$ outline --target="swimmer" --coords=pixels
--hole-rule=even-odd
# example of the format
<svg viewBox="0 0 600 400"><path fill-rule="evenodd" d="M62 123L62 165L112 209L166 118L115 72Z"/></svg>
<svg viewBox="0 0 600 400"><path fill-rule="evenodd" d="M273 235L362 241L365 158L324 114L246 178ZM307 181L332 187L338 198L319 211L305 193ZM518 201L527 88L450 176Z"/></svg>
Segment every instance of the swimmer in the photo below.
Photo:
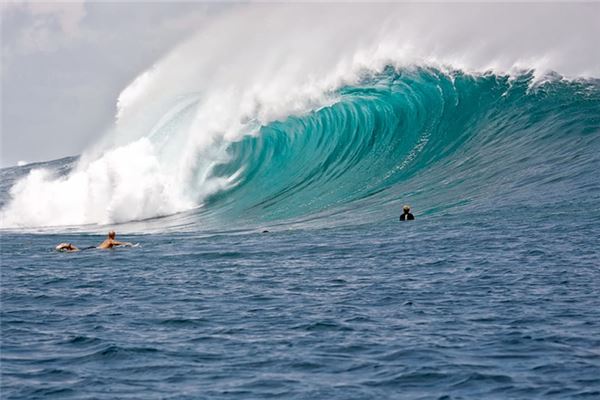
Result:
<svg viewBox="0 0 600 400"><path fill-rule="evenodd" d="M61 243L54 248L58 251L67 252L74 252L79 251L79 248L70 243L68 243L64 242L66 243Z"/></svg>
<svg viewBox="0 0 600 400"><path fill-rule="evenodd" d="M413 220L415 219L412 213L410 213L410 206L406 205L404 205L403 209L403 213L399 218L400 221Z"/></svg>
<svg viewBox="0 0 600 400"><path fill-rule="evenodd" d="M116 234L114 231L110 231L109 233L108 231L108 238L101 243L97 248L100 249L109 249L116 246L129 246L129 247L133 246L133 244L128 242L120 242L116 240L115 239Z"/></svg>
<svg viewBox="0 0 600 400"><path fill-rule="evenodd" d="M110 249L114 247L122 246L126 246L133 247L133 244L128 242L122 242L115 240L116 233L113 231L108 232L108 238L101 243L100 245L96 246L85 247L81 249L70 243L63 242L56 246L55 249L62 252L74 252L83 250L94 249Z"/></svg>

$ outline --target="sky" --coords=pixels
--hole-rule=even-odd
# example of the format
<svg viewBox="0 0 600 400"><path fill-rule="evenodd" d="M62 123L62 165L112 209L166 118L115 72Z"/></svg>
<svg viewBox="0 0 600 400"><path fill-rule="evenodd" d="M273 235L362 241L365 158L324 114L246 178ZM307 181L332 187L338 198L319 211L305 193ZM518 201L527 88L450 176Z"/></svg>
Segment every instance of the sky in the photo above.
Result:
<svg viewBox="0 0 600 400"><path fill-rule="evenodd" d="M19 162L45 161L78 154L106 132L114 120L118 95L138 75L180 42L198 30L208 18L229 7L212 3L120 2L51 2L7 1L3 0L0 7L2 56L1 71L1 116L0 168L15 165Z"/></svg>

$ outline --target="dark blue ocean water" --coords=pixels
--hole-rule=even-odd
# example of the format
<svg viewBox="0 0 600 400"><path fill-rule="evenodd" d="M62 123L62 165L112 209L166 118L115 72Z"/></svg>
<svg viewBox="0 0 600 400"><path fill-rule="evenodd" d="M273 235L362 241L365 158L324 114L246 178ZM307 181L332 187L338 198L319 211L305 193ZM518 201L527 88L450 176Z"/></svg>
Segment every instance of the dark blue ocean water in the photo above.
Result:
<svg viewBox="0 0 600 400"><path fill-rule="evenodd" d="M341 229L304 230L201 236L190 234L122 236L142 244L139 248L64 254L51 251L52 245L67 239L87 246L101 241L101 236L35 235L10 234L2 235L2 397L8 399L63 398L92 399L134 398L139 399L214 399L289 398L293 399L470 398L503 399L596 398L600 396L600 287L598 260L599 237L598 216L591 222L584 211L574 215L554 213L546 219L524 211L505 209L490 213L419 217L412 223L389 222Z"/></svg>
<svg viewBox="0 0 600 400"><path fill-rule="evenodd" d="M152 203L137 191L138 180L123 181L110 169L104 175L78 168L78 185L69 184L76 158L0 170L1 322L0 365L2 399L72 398L81 399L600 399L600 83L596 80L534 82L531 72L518 77L448 73L424 68L369 75L360 85L340 89L338 103L302 116L293 116L261 128L259 134L228 145L229 159L212 169L213 177L229 177L239 172L236 185L203 200L201 207L183 213L121 224L95 225L88 215L97 209L70 202L71 207L53 208L59 195L66 202L81 195L80 187L92 188L80 198L93 201L98 188L109 189L126 209L106 205L106 215L117 220ZM54 245L67 241L82 247L100 244L109 228L117 230L118 238L141 246L103 251L94 249L71 254L54 252ZM412 204L416 221L400 223L397 216L405 202ZM52 227L64 211L81 220L80 225ZM168 141L182 117L156 134ZM37 171L41 167L55 172L55 179Z"/></svg>

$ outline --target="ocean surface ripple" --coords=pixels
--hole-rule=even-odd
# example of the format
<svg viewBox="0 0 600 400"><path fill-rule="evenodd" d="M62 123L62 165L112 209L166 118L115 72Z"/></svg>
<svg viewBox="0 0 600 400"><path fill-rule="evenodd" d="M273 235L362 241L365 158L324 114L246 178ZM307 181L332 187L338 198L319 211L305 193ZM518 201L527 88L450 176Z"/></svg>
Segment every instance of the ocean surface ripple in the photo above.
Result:
<svg viewBox="0 0 600 400"><path fill-rule="evenodd" d="M144 244L140 248L102 253L99 249L73 254L52 253L48 246L64 239L94 244L100 236L3 235L2 298L2 377L3 399L67 398L94 399L129 398L207 398L240 399L277 397L305 399L310 398L597 398L600 394L600 309L598 271L598 224L581 215L542 221L534 225L523 222L523 214L505 210L483 214L421 218L411 225L394 222L363 227L200 237L188 234L127 237Z"/></svg>

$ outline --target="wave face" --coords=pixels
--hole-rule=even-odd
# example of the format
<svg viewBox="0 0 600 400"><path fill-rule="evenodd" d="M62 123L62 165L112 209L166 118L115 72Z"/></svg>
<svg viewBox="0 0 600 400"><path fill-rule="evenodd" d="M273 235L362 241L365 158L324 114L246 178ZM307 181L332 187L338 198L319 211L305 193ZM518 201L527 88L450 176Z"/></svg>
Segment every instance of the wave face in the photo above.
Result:
<svg viewBox="0 0 600 400"><path fill-rule="evenodd" d="M93 230L98 225L124 223L133 230L172 229L202 229L287 224L324 226L384 220L395 214L403 202L411 202L420 213L428 214L465 207L495 207L512 202L547 204L577 198L576 204L597 200L598 133L600 56L592 39L600 35L595 17L598 6L536 5L419 5L413 4L345 5L342 19L339 6L267 5L237 7L213 19L188 41L178 46L132 82L119 96L114 126L99 143L84 152L80 158L2 170L2 228L73 227ZM530 24L533 17L545 24Z"/></svg>
<svg viewBox="0 0 600 400"><path fill-rule="evenodd" d="M597 201L599 185L595 172L600 165L600 88L597 83L553 81L531 89L532 74L525 74L515 79L491 74L477 77L460 72L444 73L438 70L421 68L399 71L390 68L383 73L363 78L361 84L339 89L340 102L303 117L292 117L262 128L259 135L232 144L228 150L232 160L215 168L216 176L228 177L239 171L235 186L207 199L207 209L221 217L249 221L297 220L302 215L312 224L364 223L388 219L398 213L403 201L417 205L420 213L432 213L461 206L496 207L516 204L553 205L566 200Z"/></svg>
<svg viewBox="0 0 600 400"><path fill-rule="evenodd" d="M211 161L211 169L197 168L185 191L192 194L187 207L195 210L156 221L146 221L143 227L151 229L153 223L161 228L190 226L195 229L299 224L305 226L327 226L365 223L395 218L403 202L413 203L421 215L465 209L518 206L559 207L563 204L598 209L600 184L596 176L600 163L600 83L594 80L570 81L556 79L534 85L532 72L513 77L493 74L476 75L418 67L397 69L390 66L381 72L364 74L357 83L339 88L335 93L336 102L300 116L293 116L259 127L255 133L210 149L222 149ZM54 180L41 184L40 177L51 173L44 169L35 169L11 189L18 202L19 190L38 190L46 184L55 189L82 183L72 179L82 173L67 168ZM161 142L162 156L170 152L167 134L184 123L189 107L178 105L160 125L161 129L145 139L149 143ZM145 193L143 181L135 192L140 197L123 200L126 209L139 203L161 204L170 202L169 193ZM5 221L24 211L14 199L4 207ZM211 190L194 186L193 181L213 185ZM24 166L2 171L17 176ZM115 195L118 184L102 183ZM124 215L122 221L135 220ZM116 163L120 154L112 154ZM29 198L33 204L39 197Z"/></svg>

